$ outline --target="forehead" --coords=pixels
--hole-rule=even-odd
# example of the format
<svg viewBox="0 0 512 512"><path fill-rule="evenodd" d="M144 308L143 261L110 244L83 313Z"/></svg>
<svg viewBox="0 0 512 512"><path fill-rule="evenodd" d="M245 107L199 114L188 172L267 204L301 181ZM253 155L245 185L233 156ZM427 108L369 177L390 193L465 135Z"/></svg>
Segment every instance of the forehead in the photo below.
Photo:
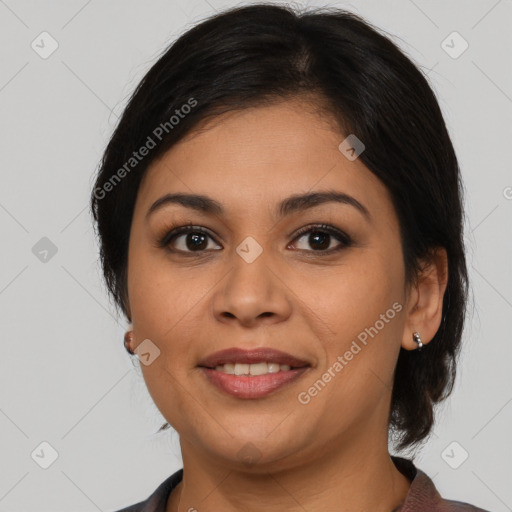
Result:
<svg viewBox="0 0 512 512"><path fill-rule="evenodd" d="M140 186L138 202L148 208L151 203L167 192L206 194L224 203L227 211L260 209L292 194L327 189L335 189L352 195L374 209L381 210L389 198L385 186L364 165L360 159L350 160L340 151L339 146L346 137L340 130L332 117L317 111L311 103L293 100L270 105L251 108L220 115L202 124L150 165Z"/></svg>

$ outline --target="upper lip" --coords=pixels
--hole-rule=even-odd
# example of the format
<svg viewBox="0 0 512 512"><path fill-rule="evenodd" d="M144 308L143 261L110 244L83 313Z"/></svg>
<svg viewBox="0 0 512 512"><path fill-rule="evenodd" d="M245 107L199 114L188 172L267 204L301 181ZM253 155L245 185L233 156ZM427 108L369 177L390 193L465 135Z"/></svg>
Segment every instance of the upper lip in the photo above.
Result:
<svg viewBox="0 0 512 512"><path fill-rule="evenodd" d="M309 366L308 362L284 352L271 348L263 347L250 350L234 347L213 353L200 361L198 365L203 367L212 368L228 363L233 363L252 364L262 362L276 363L293 367L300 367Z"/></svg>

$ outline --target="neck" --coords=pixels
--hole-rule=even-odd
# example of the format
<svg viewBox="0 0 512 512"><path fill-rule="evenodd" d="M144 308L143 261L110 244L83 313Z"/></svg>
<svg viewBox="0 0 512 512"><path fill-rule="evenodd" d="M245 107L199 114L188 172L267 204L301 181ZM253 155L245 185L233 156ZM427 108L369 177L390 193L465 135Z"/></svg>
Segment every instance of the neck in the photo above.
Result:
<svg viewBox="0 0 512 512"><path fill-rule="evenodd" d="M280 512L284 509L291 512L303 512L307 510L336 510L340 512L354 512L362 510L371 510L375 512L391 512L405 499L411 482L397 470L388 453L387 442L379 444L384 448L377 450L374 442L363 444L356 442L352 436L351 442L336 443L341 449L336 450L331 449L313 459L309 456L307 464L296 464L276 470L274 466L241 469L216 462L204 456L205 452L181 439L184 466L183 480L170 495L165 512L187 512L191 511L210 512L221 510L228 512L243 510L249 512L265 510L269 512Z"/></svg>

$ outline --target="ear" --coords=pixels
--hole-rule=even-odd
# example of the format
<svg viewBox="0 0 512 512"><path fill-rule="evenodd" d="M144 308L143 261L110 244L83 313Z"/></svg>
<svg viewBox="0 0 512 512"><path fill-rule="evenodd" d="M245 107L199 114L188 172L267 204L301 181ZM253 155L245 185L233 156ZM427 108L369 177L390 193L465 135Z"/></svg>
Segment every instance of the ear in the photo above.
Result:
<svg viewBox="0 0 512 512"><path fill-rule="evenodd" d="M414 350L419 346L413 339L413 332L418 332L424 345L430 342L440 327L442 318L443 300L448 278L448 260L446 250L442 247L432 249L431 254L422 263L422 269L417 278L415 283L409 287L406 311L406 318L402 342L402 347L407 350Z"/></svg>

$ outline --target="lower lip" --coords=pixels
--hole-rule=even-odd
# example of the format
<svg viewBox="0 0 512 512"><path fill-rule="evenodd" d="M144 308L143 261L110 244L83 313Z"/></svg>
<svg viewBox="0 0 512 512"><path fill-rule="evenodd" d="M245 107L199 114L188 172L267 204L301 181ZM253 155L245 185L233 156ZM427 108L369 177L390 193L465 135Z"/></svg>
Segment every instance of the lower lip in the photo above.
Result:
<svg viewBox="0 0 512 512"><path fill-rule="evenodd" d="M208 368L200 367L203 372L211 383L221 390L230 395L244 399L251 399L263 397L287 385L296 380L307 371L309 367L305 367L257 376L239 376Z"/></svg>

